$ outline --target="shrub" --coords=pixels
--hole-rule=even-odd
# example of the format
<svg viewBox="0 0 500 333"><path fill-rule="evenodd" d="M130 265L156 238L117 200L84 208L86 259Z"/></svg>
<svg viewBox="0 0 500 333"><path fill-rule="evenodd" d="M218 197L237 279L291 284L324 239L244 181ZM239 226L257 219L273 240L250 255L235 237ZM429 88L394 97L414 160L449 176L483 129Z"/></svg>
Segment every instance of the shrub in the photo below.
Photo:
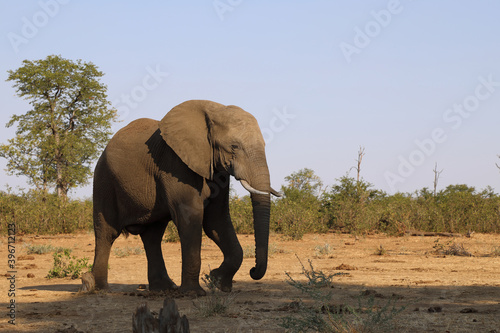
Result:
<svg viewBox="0 0 500 333"><path fill-rule="evenodd" d="M317 245L315 248L315 256L318 257L331 256L333 253L333 247L328 243L323 244L325 245Z"/></svg>
<svg viewBox="0 0 500 333"><path fill-rule="evenodd" d="M311 170L306 168L301 170L286 177L287 185L281 187L283 198L273 201L271 212L271 229L282 234L286 237L295 240L301 239L305 233L314 232L325 232L327 229L326 220L322 211L321 203L318 198L322 192L322 183L319 177Z"/></svg>
<svg viewBox="0 0 500 333"><path fill-rule="evenodd" d="M178 242L181 240L180 239L177 228L173 222L172 220L167 226L163 237L162 242L166 243L169 242Z"/></svg>
<svg viewBox="0 0 500 333"><path fill-rule="evenodd" d="M216 287L218 283L213 276L206 274L202 279L202 280L207 288L208 288L208 292L206 297L199 299L197 303L194 303L194 306L203 317L210 317L227 313L232 303L234 302L235 294L231 293L226 293L222 294L222 292L218 291Z"/></svg>
<svg viewBox="0 0 500 333"><path fill-rule="evenodd" d="M15 194L9 192L0 192L0 230L3 234L7 232L6 227L9 224L15 224L18 233L42 234L47 234L70 233L79 230L91 230L93 225L92 216L92 200L64 200L59 198L54 194L49 194L32 190Z"/></svg>
<svg viewBox="0 0 500 333"><path fill-rule="evenodd" d="M78 259L74 256L71 256L71 250L65 249L60 253L55 252L53 256L54 260L53 268L48 272L47 278L59 278L70 277L73 279L79 278L83 270L89 269L88 258L84 258Z"/></svg>
<svg viewBox="0 0 500 333"><path fill-rule="evenodd" d="M333 186L329 192L324 194L322 198L322 203L323 209L328 220L329 227L335 229L344 229L350 232L355 232L371 230L376 228L378 222L376 211L378 207L376 203L386 196L383 192L372 189L373 185L363 180L356 180L346 175L337 180L339 182Z"/></svg>
<svg viewBox="0 0 500 333"><path fill-rule="evenodd" d="M283 235L287 238L294 240L298 240L302 238L305 233L318 232L325 232L327 228L325 221L320 211L320 205L319 201L315 200L294 201L285 197L285 198L278 200L273 204L271 214L271 229L274 231Z"/></svg>
<svg viewBox="0 0 500 333"><path fill-rule="evenodd" d="M31 254L44 254L52 252L54 249L55 248L51 245L39 245L25 244L25 247L28 255Z"/></svg>
<svg viewBox="0 0 500 333"><path fill-rule="evenodd" d="M237 196L235 193L230 196L229 202L231 218L233 225L237 234L253 234L254 232L253 217L252 204L250 196L246 195L242 197Z"/></svg>
<svg viewBox="0 0 500 333"><path fill-rule="evenodd" d="M500 216L499 212L500 206L500 201L498 196L494 194L491 188L478 192L473 187L469 187L465 185L449 185L446 189L439 192L435 198L435 203L441 215L440 223L436 226L440 231L459 232L465 233L469 230L481 232L496 232L500 231Z"/></svg>
<svg viewBox="0 0 500 333"><path fill-rule="evenodd" d="M337 184L333 186L330 192L324 194L322 200L322 206L330 228L354 233L372 231L379 231L395 235L401 235L410 230L415 230L441 232L458 232L465 233L469 231L484 232L500 232L500 198L490 187L478 193L474 188L463 185L451 185L434 195L426 187L412 194L404 193L399 193L389 196L382 192L371 189L372 185L363 181L357 181L346 176L339 179Z"/></svg>
<svg viewBox="0 0 500 333"><path fill-rule="evenodd" d="M144 253L144 249L141 247L135 247L133 248L128 246L124 248L113 248L113 252L115 256L120 257L126 257L132 255L139 255Z"/></svg>
<svg viewBox="0 0 500 333"><path fill-rule="evenodd" d="M38 245L26 244L25 247L28 255L29 254L44 254L52 252L59 253L63 252L65 248L59 247L54 247L50 244L46 245Z"/></svg>
<svg viewBox="0 0 500 333"><path fill-rule="evenodd" d="M405 310L405 306L396 307L397 298L393 297L386 304L382 306L376 303L374 295L370 294L367 300L363 299L363 295L359 295L357 307L342 305L337 306L332 304L332 300L333 294L330 287L335 276L341 275L344 273L339 273L328 275L320 271L315 270L309 259L309 270L299 261L302 267L302 275L306 276L307 282L296 281L287 273L287 283L299 290L308 297L312 299L312 305L306 306L302 298L296 303L297 313L292 316L283 317L280 326L286 328L290 332L305 332L309 331L320 332L387 332L392 330L393 321L396 316Z"/></svg>

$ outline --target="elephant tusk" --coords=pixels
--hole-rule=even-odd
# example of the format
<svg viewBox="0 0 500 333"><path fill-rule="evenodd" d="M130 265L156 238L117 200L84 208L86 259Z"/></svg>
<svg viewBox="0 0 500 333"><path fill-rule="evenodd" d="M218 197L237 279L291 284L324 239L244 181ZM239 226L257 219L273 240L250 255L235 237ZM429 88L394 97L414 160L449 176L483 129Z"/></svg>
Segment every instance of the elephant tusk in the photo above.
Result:
<svg viewBox="0 0 500 333"><path fill-rule="evenodd" d="M272 188L271 189L270 193L276 197L282 197L282 194L278 192Z"/></svg>
<svg viewBox="0 0 500 333"><path fill-rule="evenodd" d="M251 186L248 182L242 179L241 178L240 182L245 189L249 192L253 194L267 195L270 193L257 190Z"/></svg>

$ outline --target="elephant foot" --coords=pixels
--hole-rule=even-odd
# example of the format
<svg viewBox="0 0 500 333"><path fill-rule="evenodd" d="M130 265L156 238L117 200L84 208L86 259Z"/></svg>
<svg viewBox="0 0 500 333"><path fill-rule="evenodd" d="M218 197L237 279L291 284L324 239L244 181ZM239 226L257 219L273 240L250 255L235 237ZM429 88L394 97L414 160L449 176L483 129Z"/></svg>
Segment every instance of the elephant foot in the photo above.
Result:
<svg viewBox="0 0 500 333"><path fill-rule="evenodd" d="M179 288L172 280L168 279L169 280L151 281L150 280L149 286L149 290L152 291L174 291L179 289Z"/></svg>
<svg viewBox="0 0 500 333"><path fill-rule="evenodd" d="M218 289L224 292L231 292L232 290L232 277L228 277L227 274L223 274L220 269L220 268L216 269L215 269L210 272L210 276L214 279L215 284Z"/></svg>
<svg viewBox="0 0 500 333"><path fill-rule="evenodd" d="M103 286L97 286L96 284L95 289L95 290L101 293L107 293L111 292L111 290L107 284Z"/></svg>
<svg viewBox="0 0 500 333"><path fill-rule="evenodd" d="M206 291L200 286L190 286L188 287L180 285L182 286L179 288L179 292L182 294L189 296L193 296L197 297L202 296L206 296Z"/></svg>

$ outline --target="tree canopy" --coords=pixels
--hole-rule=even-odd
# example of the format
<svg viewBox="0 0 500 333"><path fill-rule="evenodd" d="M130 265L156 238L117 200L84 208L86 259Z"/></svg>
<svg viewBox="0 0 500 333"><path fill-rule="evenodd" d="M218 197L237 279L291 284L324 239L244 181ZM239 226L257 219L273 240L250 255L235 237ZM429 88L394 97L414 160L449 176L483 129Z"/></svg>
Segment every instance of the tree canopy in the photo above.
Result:
<svg viewBox="0 0 500 333"><path fill-rule="evenodd" d="M290 175L285 177L285 181L286 181L288 185L282 186L282 190L286 198L296 199L303 196L310 197L314 197L319 196L322 190L323 183L320 178L316 175L312 169L304 168L296 172L294 172Z"/></svg>
<svg viewBox="0 0 500 333"><path fill-rule="evenodd" d="M17 123L16 136L0 146L0 156L8 159L7 170L9 174L26 176L29 182L38 189L46 191L53 186L60 197L66 197L69 189L86 184L92 174L91 165L107 142L111 134L111 123L117 119L117 115L106 96L107 86L98 80L104 75L92 62L74 61L50 54L46 59L33 61L24 60L22 66L16 70L9 70L7 81L13 81L18 96L28 100L32 108L23 115L13 115L6 126L10 127Z"/></svg>

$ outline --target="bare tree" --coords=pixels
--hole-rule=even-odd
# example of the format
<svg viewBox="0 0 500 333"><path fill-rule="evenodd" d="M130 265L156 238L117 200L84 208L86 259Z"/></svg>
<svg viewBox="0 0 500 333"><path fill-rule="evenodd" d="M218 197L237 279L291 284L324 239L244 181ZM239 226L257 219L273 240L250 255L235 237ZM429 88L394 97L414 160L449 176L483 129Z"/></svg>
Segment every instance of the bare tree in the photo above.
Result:
<svg viewBox="0 0 500 333"><path fill-rule="evenodd" d="M496 167L500 170L500 167L498 163L495 163ZM500 155L497 155L498 158L500 158Z"/></svg>
<svg viewBox="0 0 500 333"><path fill-rule="evenodd" d="M438 171L437 166L437 161L433 170L434 174L434 180L433 185L434 189L433 193L434 197L436 196L437 192L437 188L438 182L440 175L443 171L445 169Z"/></svg>
<svg viewBox="0 0 500 333"><path fill-rule="evenodd" d="M356 167L352 167L351 169L356 169L357 175L357 180L358 184L360 180L360 176L361 166L362 160L365 154L365 148L362 146L360 146L358 152L358 158L356 159L357 165Z"/></svg>

